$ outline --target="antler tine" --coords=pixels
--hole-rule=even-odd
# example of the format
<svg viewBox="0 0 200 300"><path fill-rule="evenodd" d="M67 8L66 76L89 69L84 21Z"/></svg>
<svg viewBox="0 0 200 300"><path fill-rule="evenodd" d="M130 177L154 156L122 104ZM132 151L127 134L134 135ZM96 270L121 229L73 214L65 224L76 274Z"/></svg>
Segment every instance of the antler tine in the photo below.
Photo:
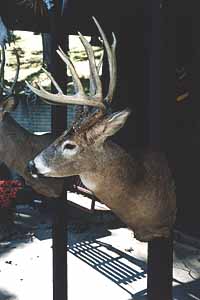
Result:
<svg viewBox="0 0 200 300"><path fill-rule="evenodd" d="M99 74L101 66L102 66L104 54L104 51L102 51L101 58L100 56L99 62L97 66L97 70L98 74ZM96 88L95 88L93 80L92 81L90 77L90 94L93 95L95 94Z"/></svg>
<svg viewBox="0 0 200 300"><path fill-rule="evenodd" d="M50 73L44 68L41 69L45 72L45 73L47 76L51 81L58 92L59 94L63 94L62 89L61 88L51 74L52 73ZM42 86L41 89L43 89Z"/></svg>
<svg viewBox="0 0 200 300"><path fill-rule="evenodd" d="M95 98L96 96L96 99L103 102L102 88L102 84L99 76L98 71L96 64L93 50L91 45L83 35L79 32L78 31L79 37L85 49L88 56L89 63L90 67L90 85L95 91L95 93L94 92L93 90L90 90L91 94L95 94Z"/></svg>
<svg viewBox="0 0 200 300"><path fill-rule="evenodd" d="M110 80L110 84L107 96L106 98L111 102L112 101L116 86L117 80L117 67L116 52L116 48L117 42L116 37L114 33L112 33L113 41L112 46L111 44L112 58L112 75Z"/></svg>
<svg viewBox="0 0 200 300"><path fill-rule="evenodd" d="M67 65L68 66L72 76L75 87L76 93L78 93L80 95L85 95L85 93L81 82L74 66L71 60L63 51L59 46L59 50L57 50L57 52L61 58Z"/></svg>
<svg viewBox="0 0 200 300"><path fill-rule="evenodd" d="M8 92L8 96L7 94L8 97L12 94L17 82L19 74L20 66L20 61L18 53L16 49L12 50L14 51L16 56L17 62L17 67L15 77L13 82Z"/></svg>
<svg viewBox="0 0 200 300"><path fill-rule="evenodd" d="M4 46L1 46L1 48L2 52L1 50L2 55L0 69L0 96L2 96L3 92L4 76L5 59L5 51Z"/></svg>
<svg viewBox="0 0 200 300"><path fill-rule="evenodd" d="M99 74L101 66L102 66L104 56L104 52L103 50L100 58L99 61L97 68L98 74Z"/></svg>
<svg viewBox="0 0 200 300"><path fill-rule="evenodd" d="M104 43L105 48L107 53L109 66L110 80L108 91L108 92L104 100L110 102L112 101L113 95L115 90L117 78L117 73L116 54L115 55L116 47L116 38L114 33L112 33L113 39L113 43L110 48L110 46L107 39L105 34L95 17L92 17L98 29Z"/></svg>
<svg viewBox="0 0 200 300"><path fill-rule="evenodd" d="M85 94L83 86L72 61L71 61L70 57L65 54L61 48L60 46L58 51L57 49L57 52L60 56L61 58L67 65L68 66L72 76L73 81L76 94L78 94L84 96L85 96ZM86 106L84 105L76 105L75 112L74 124L81 118Z"/></svg>

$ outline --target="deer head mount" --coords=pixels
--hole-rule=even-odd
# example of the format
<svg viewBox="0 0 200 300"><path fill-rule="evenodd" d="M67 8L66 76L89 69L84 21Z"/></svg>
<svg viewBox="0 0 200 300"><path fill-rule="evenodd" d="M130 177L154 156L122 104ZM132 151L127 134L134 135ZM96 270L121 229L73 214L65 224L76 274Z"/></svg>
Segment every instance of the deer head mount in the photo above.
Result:
<svg viewBox="0 0 200 300"><path fill-rule="evenodd" d="M27 83L32 91L49 103L58 105L77 104L77 109L75 119L72 127L58 138L48 147L29 162L29 169L33 176L60 177L79 175L84 184L88 188L120 217L134 231L136 238L142 241L148 241L156 237L168 237L175 219L176 207L174 184L167 162L163 154L145 149L140 154L138 159L131 156L116 144L112 143L108 138L116 133L119 129L123 127L130 113L129 108L119 112L111 113L110 108L116 85L116 77L117 73L115 52L116 46L116 39L113 33L113 44L110 46L104 33L96 19L93 18L104 44L107 54L109 66L110 81L107 96L103 98L101 81L99 75L99 68L96 64L93 49L86 39L79 33L80 39L88 55L90 70L90 93L86 94L72 61L61 49L57 51L61 58L67 65L72 75L75 87L75 95L65 95L52 76L46 72L59 93L53 94L48 92L40 85L36 88Z"/></svg>
<svg viewBox="0 0 200 300"><path fill-rule="evenodd" d="M5 82L4 77L6 61L5 49L1 46L0 59L0 161L2 161L10 168L17 171L25 180L27 184L31 186L37 193L50 197L59 197L63 188L63 180L44 178L44 180L39 180L32 178L28 172L26 167L29 160L52 142L54 138L51 134L39 135L34 135L19 125L12 117L9 113L15 109L17 105L15 94L15 88L18 78L20 66L19 57L15 49L14 52L16 56L17 64L15 76L12 83Z"/></svg>
<svg viewBox="0 0 200 300"><path fill-rule="evenodd" d="M101 57L98 66L96 65L94 53L92 47L85 37L79 32L79 36L88 56L90 69L90 87L89 94L85 93L83 86L72 61L60 48L57 52L61 58L67 65L72 75L75 91L75 95L65 95L53 77L44 68L44 71L53 83L58 92L56 95L48 92L39 84L40 90L32 86L27 82L28 87L35 93L48 103L55 105L61 105L72 104L76 105L76 117L70 130L64 133L64 135L55 142L60 146L60 153L62 153L64 158L63 165L65 162L66 155L69 155L71 159L78 161L80 157L79 154L84 142L90 148L98 146L100 149L106 139L114 134L123 126L130 113L129 109L116 113L112 113L110 108L114 93L116 84L117 71L115 49L116 51L116 39L113 32L113 44L110 46L106 37L97 20L93 18L97 26L104 44L107 53L109 66L110 80L107 94L105 98L103 98L102 85L99 75L99 71L103 58L103 54ZM81 169L68 169L67 176L76 175ZM63 176L52 170L45 174L45 176ZM78 167L79 168L85 164L83 161ZM58 165L53 168L60 168L60 166Z"/></svg>

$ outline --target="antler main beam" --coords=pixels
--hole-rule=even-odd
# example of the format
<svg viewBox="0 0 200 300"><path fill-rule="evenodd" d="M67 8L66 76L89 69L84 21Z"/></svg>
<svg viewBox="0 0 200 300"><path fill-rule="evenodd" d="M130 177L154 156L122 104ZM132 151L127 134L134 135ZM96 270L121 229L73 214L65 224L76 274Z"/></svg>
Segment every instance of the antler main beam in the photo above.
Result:
<svg viewBox="0 0 200 300"><path fill-rule="evenodd" d="M105 107L103 103L96 100L94 100L94 96L90 97L85 94L83 89L82 84L79 79L75 74L76 72L70 60L62 51L58 50L57 51L58 53L61 57L65 59L64 61L68 61L68 65L70 70L71 70L75 85L78 89L78 92L74 95L64 95L60 87L53 77L49 72L44 69L43 69L46 74L49 78L55 87L58 92L57 94L53 94L47 91L39 84L38 84L40 89L38 89L34 87L27 82L26 83L31 90L40 97L45 99L48 103L56 105L63 105L70 104L81 105L85 105L97 107L103 110L105 109Z"/></svg>
<svg viewBox="0 0 200 300"><path fill-rule="evenodd" d="M5 50L3 46L1 47L2 57L0 68L0 96L2 96L4 92L5 93L4 98L4 100L11 96L12 95L18 79L20 66L20 62L18 53L16 49L14 49L14 50L16 57L17 63L17 67L15 77L13 82L10 88L6 88L4 85L4 76L5 60L6 62L5 55Z"/></svg>
<svg viewBox="0 0 200 300"><path fill-rule="evenodd" d="M116 38L113 32L113 43L111 47L101 27L95 18L93 16L93 19L99 31L106 49L109 63L110 81L108 93L105 99L103 99L102 88L101 81L99 75L99 66L96 65L94 54L92 47L83 35L79 32L79 37L86 51L88 57L90 69L90 95L86 95L83 87L79 77L73 63L69 57L65 54L60 47L57 51L58 54L68 67L71 73L75 88L75 95L65 95L58 84L50 73L44 70L47 75L55 87L58 93L57 94L53 94L47 91L38 83L39 89L34 87L27 82L26 83L31 90L36 94L47 102L51 104L58 105L64 105L69 104L90 106L98 108L103 112L105 112L106 108L104 101L111 102L116 84L116 58L115 54L116 44ZM102 57L100 58L100 65L102 61Z"/></svg>

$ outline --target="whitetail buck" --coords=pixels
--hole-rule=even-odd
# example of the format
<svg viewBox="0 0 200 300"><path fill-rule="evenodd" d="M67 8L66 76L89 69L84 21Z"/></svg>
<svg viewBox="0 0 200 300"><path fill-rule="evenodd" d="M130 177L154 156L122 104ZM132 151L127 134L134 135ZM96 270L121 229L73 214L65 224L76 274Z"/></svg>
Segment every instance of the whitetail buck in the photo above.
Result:
<svg viewBox="0 0 200 300"><path fill-rule="evenodd" d="M96 66L94 54L91 45L79 32L79 36L88 56L90 68L90 95L85 93L81 82L70 58L64 54L61 48L57 51L61 58L68 66L72 75L76 91L75 95L64 95L61 89L49 73L49 77L59 92L56 95L45 91L40 85L40 89L28 85L35 93L50 103L63 105L74 104L84 107L88 106L90 110L83 109L70 130L66 131L49 146L28 163L33 176L61 177L66 176L79 175L84 185L89 189L133 230L136 238L141 241L148 241L157 237L168 237L175 221L176 207L175 186L165 157L162 153L146 149L140 153L140 159L132 157L119 146L108 139L118 131L125 123L130 114L128 109L119 112L111 113L109 110L116 84L116 58L115 54L116 40L113 33L114 43L110 46L104 33L95 18L94 19L104 44L108 57L110 80L107 96L103 99L102 90L98 67Z"/></svg>
<svg viewBox="0 0 200 300"><path fill-rule="evenodd" d="M14 110L17 104L14 94L14 89L17 81L19 70L19 59L16 52L17 62L17 68L15 78L10 88L5 85L4 79L5 55L4 47L1 47L2 51L1 52L0 79L0 160L2 161L10 168L17 171L25 180L28 185L29 185L38 193L48 197L59 197L62 191L63 180L47 178L43 178L42 180L34 179L27 170L27 162L43 149L47 147L55 138L51 134L35 135L31 133L19 125L12 117L9 113L10 111Z"/></svg>

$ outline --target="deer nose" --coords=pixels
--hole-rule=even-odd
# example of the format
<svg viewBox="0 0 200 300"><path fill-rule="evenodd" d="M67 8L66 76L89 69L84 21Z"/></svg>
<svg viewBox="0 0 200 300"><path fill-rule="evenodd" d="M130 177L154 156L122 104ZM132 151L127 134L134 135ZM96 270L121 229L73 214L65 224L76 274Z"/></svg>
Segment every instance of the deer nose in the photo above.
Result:
<svg viewBox="0 0 200 300"><path fill-rule="evenodd" d="M32 176L36 178L36 176L37 178L39 174L37 169L33 160L32 160L28 162L28 166L27 167L28 171Z"/></svg>

